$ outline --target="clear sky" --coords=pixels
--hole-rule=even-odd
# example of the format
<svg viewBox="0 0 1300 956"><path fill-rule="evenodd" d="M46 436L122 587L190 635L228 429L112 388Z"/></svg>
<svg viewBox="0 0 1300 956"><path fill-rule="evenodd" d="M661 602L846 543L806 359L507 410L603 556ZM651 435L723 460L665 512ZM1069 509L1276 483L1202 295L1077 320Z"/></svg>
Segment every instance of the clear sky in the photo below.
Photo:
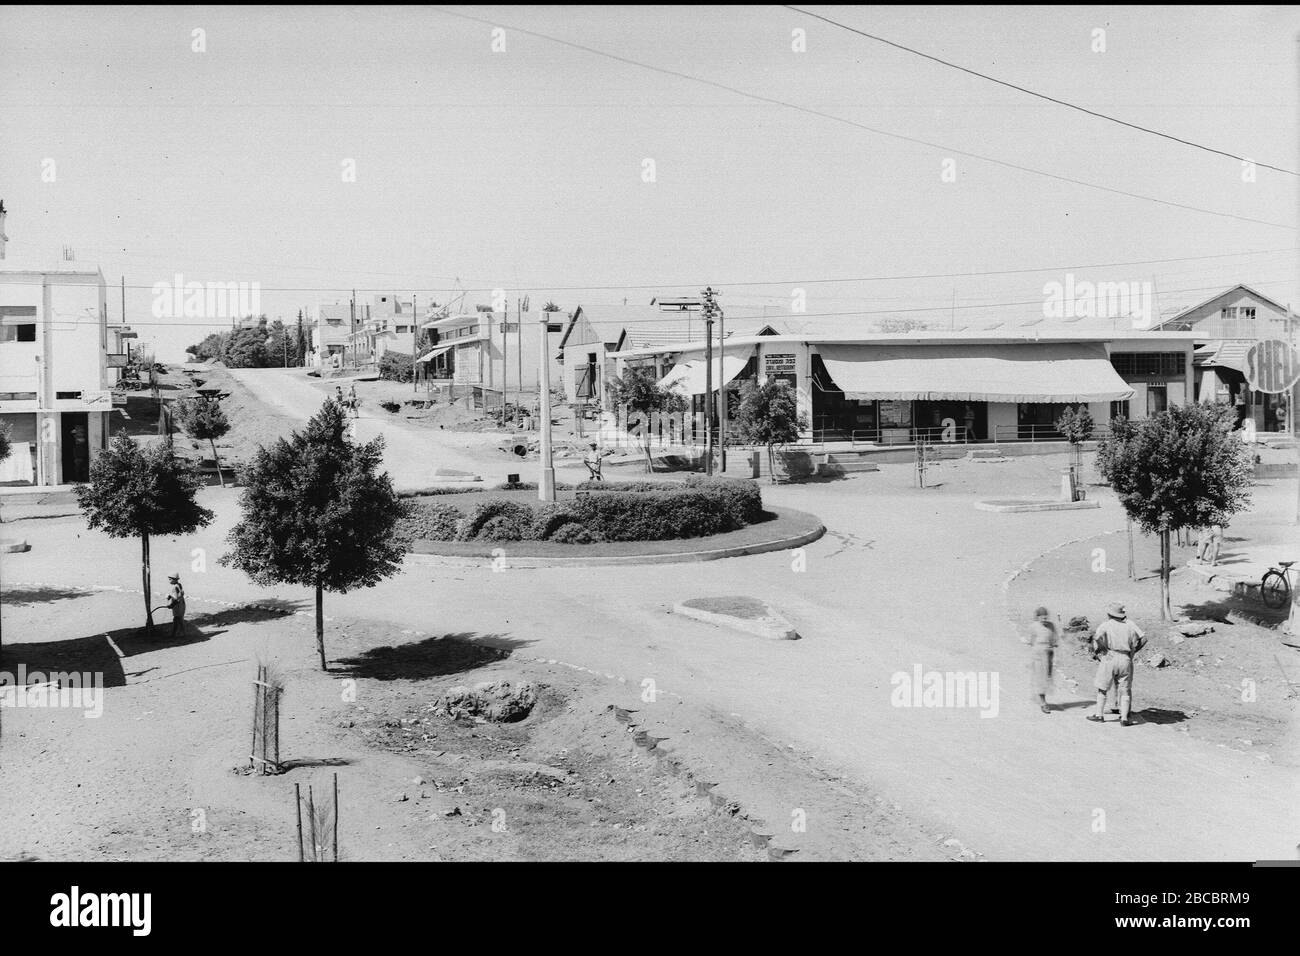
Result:
<svg viewBox="0 0 1300 956"><path fill-rule="evenodd" d="M1044 282L1063 279L1062 266L1132 262L1075 274L1110 281L1155 281L1164 311L1243 280L1282 302L1296 302L1296 176L1261 168L1245 183L1241 163L1051 104L775 6L371 8L0 8L0 196L7 205L11 255L56 257L64 244L127 287L127 319L171 361L214 325L150 315L153 283L161 281L260 281L263 311L289 320L311 302L345 301L351 288L445 300L458 281L480 303L498 286L597 314L600 306L720 286L728 309L789 308L795 288L805 289L808 314L899 311L935 321L1039 314ZM1297 167L1297 10L1285 8L807 7L811 10L992 76L1200 144L1295 171ZM908 143L784 106L585 51L580 46L938 145ZM961 155L960 151L1226 215L1215 215L1110 193ZM942 274L943 278L829 282L823 280ZM806 52L792 50L792 30L806 30ZM955 182L943 182L944 159L954 159ZM493 26L504 29L504 50L493 50ZM193 52L195 29L204 31L206 52ZM343 161L355 161L355 182L344 182ZM1095 52L1095 29L1105 30L1105 52Z"/></svg>

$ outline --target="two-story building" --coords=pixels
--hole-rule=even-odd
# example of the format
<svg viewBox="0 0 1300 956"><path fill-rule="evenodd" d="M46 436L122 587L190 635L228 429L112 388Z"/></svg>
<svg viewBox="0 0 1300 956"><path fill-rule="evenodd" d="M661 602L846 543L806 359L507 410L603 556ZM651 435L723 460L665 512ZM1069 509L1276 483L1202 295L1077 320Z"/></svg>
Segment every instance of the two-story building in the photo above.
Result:
<svg viewBox="0 0 1300 956"><path fill-rule="evenodd" d="M1278 414L1290 397L1286 394L1267 394L1250 389L1245 381L1246 353L1254 343L1269 339L1281 340L1296 346L1300 322L1287 308L1245 285L1239 284L1158 323L1157 329L1168 332L1190 332L1195 335L1194 388L1197 401L1233 404L1242 422L1251 421L1256 432L1286 431L1289 427L1285 413Z"/></svg>
<svg viewBox="0 0 1300 956"><path fill-rule="evenodd" d="M358 319L355 330L346 337L345 362L359 368L375 368L388 350L411 355L415 346L415 340L420 332L420 323L415 314L415 304L409 300L404 302L393 294L376 295L370 303L358 304Z"/></svg>
<svg viewBox="0 0 1300 956"><path fill-rule="evenodd" d="M0 485L58 485L88 480L90 463L106 445L112 405L111 385L117 374L108 368L109 338L105 279L99 268L73 261L39 262L7 256L0 238L0 420L9 425L12 452L0 466ZM119 340L126 331L120 325L114 337Z"/></svg>
<svg viewBox="0 0 1300 956"><path fill-rule="evenodd" d="M353 305L349 302L328 304L319 304L314 307L310 319L311 340L310 347L310 363L317 367L342 367L353 328Z"/></svg>

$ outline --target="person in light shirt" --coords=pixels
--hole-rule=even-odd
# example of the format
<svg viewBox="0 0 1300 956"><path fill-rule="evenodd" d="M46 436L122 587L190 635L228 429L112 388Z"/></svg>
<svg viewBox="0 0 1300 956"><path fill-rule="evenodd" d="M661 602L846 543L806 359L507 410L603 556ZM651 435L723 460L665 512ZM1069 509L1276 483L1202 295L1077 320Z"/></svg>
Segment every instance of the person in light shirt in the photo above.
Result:
<svg viewBox="0 0 1300 956"><path fill-rule="evenodd" d="M1137 625L1127 620L1124 605L1113 602L1107 609L1108 619L1098 627L1091 640L1094 658L1099 662L1094 683L1097 691L1097 709L1095 714L1087 716L1089 721L1104 722L1106 696L1113 686L1119 695L1120 725L1130 726L1134 664L1133 658L1146 644L1145 635Z"/></svg>

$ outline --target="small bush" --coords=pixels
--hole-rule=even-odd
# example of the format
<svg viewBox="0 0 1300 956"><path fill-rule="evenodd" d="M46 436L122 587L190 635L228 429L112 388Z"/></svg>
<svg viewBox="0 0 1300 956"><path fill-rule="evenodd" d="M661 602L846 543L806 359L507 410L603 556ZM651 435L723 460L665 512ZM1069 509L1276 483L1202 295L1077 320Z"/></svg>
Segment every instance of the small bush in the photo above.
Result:
<svg viewBox="0 0 1300 956"><path fill-rule="evenodd" d="M513 516L503 514L488 519L483 525L476 536L476 540L489 541L521 541L529 528L528 524L520 521Z"/></svg>
<svg viewBox="0 0 1300 956"><path fill-rule="evenodd" d="M546 505L539 509L535 514L530 527L528 538L532 540L551 540L556 530L567 524L574 523L581 523L582 516L575 506L568 503Z"/></svg>
<svg viewBox="0 0 1300 956"><path fill-rule="evenodd" d="M498 518L504 519L493 523L490 533L497 536L486 540L522 540L531 528L534 512L526 505L505 499L495 498L477 504L467 517L461 520L457 530L456 540L467 541L478 539L488 522Z"/></svg>
<svg viewBox="0 0 1300 956"><path fill-rule="evenodd" d="M585 544L596 543L606 540L598 532L591 530L576 522L570 522L560 526L551 536L550 540L562 544Z"/></svg>
<svg viewBox="0 0 1300 956"><path fill-rule="evenodd" d="M457 528L464 515L457 507L445 504L405 501L405 511L394 532L394 539L408 549L414 540L455 540Z"/></svg>
<svg viewBox="0 0 1300 956"><path fill-rule="evenodd" d="M391 401L384 401L379 403L381 407L390 413L394 414L398 412L401 407L399 403Z"/></svg>

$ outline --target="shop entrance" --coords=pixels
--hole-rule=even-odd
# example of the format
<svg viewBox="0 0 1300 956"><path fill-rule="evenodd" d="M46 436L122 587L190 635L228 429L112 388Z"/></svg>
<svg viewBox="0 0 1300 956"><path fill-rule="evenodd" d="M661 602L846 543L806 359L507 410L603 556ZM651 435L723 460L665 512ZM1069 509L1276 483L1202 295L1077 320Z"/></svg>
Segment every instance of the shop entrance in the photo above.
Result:
<svg viewBox="0 0 1300 956"><path fill-rule="evenodd" d="M61 447L62 453L62 482L66 484L85 482L89 481L89 446L88 413L82 412L65 412L60 414Z"/></svg>

